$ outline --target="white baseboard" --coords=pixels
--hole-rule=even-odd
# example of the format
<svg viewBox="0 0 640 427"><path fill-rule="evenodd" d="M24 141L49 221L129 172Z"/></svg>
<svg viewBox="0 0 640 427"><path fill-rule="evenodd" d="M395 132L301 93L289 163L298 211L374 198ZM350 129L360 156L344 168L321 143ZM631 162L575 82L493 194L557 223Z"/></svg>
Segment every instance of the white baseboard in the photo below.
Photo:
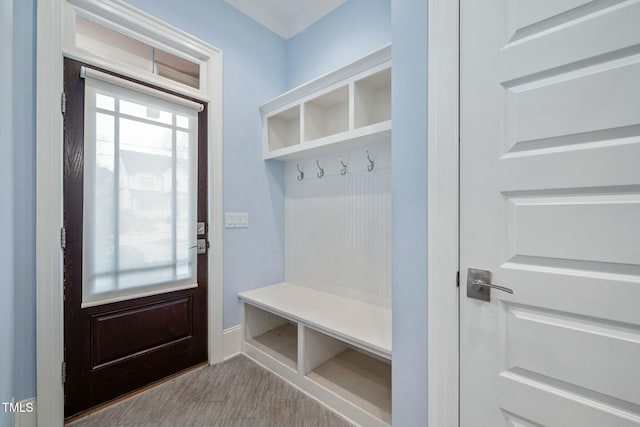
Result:
<svg viewBox="0 0 640 427"><path fill-rule="evenodd" d="M224 330L223 335L223 360L227 360L241 352L241 345L242 339L241 328L239 324L230 328Z"/></svg>
<svg viewBox="0 0 640 427"><path fill-rule="evenodd" d="M35 398L30 398L18 402L20 408L24 408L24 412L15 412L15 427L37 427L37 420L35 404Z"/></svg>

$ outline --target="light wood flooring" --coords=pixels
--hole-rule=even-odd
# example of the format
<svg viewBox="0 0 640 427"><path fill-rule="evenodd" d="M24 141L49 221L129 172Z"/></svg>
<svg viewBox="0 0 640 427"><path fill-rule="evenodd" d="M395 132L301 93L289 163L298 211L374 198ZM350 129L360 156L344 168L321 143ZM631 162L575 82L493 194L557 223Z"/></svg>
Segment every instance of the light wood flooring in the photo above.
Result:
<svg viewBox="0 0 640 427"><path fill-rule="evenodd" d="M353 427L352 425L317 402L244 356L239 355L219 365L202 368L186 374L85 417L68 425L75 427Z"/></svg>

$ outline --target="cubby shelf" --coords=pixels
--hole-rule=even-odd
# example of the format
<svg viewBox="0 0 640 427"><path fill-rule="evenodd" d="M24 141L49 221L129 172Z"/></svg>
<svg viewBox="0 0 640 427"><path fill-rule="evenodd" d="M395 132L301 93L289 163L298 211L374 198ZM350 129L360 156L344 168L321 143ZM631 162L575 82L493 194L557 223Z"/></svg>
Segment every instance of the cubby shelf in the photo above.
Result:
<svg viewBox="0 0 640 427"><path fill-rule="evenodd" d="M391 141L391 121L386 121L351 131L329 136L301 144L292 145L265 153L264 159L276 159L284 161L305 158L311 156L334 152L347 148L354 149L365 145L369 145Z"/></svg>
<svg viewBox="0 0 640 427"><path fill-rule="evenodd" d="M292 160L314 155L356 148L363 145L391 141L391 47L387 46L353 63L292 90L269 102L261 107L264 126L264 159Z"/></svg>
<svg viewBox="0 0 640 427"><path fill-rule="evenodd" d="M248 355L327 404L348 418L363 426L388 426L391 421L391 313L390 309L373 305L285 282L245 292L238 294L242 304L243 351Z"/></svg>
<svg viewBox="0 0 640 427"><path fill-rule="evenodd" d="M306 287L285 282L245 292L239 294L240 300L262 308L295 322L303 323L336 338L387 359L391 359L391 309L366 303Z"/></svg>
<svg viewBox="0 0 640 427"><path fill-rule="evenodd" d="M299 146L300 140L300 106L296 106L267 118L268 135L267 138L269 151L278 151L285 148Z"/></svg>
<svg viewBox="0 0 640 427"><path fill-rule="evenodd" d="M329 359L307 374L308 378L323 387L339 395L365 411L387 423L391 424L391 364L387 361L382 361L355 349L348 348Z"/></svg>
<svg viewBox="0 0 640 427"><path fill-rule="evenodd" d="M354 126L356 129L368 126L377 123L387 122L391 120L391 69L387 68L360 80L355 81L354 96Z"/></svg>
<svg viewBox="0 0 640 427"><path fill-rule="evenodd" d="M357 425L371 427L388 427L391 422L391 396L392 322L391 309L331 293L336 285L313 278L313 287L285 282L240 293L243 353L322 402ZM392 139L391 94L391 46L387 46L348 65L298 87L264 104L260 109L263 120L263 158L286 161L330 154L340 154L369 145L381 147L387 152ZM374 294L376 302L385 304L388 294ZM367 293L348 293L341 294L369 298ZM382 187L386 181L382 180L377 183Z"/></svg>
<svg viewBox="0 0 640 427"><path fill-rule="evenodd" d="M287 319L264 310L248 305L245 309L245 318L246 322L245 333L245 339L255 347L260 350L268 354L276 360L294 370L297 370L297 352L298 348L297 339L297 325Z"/></svg>

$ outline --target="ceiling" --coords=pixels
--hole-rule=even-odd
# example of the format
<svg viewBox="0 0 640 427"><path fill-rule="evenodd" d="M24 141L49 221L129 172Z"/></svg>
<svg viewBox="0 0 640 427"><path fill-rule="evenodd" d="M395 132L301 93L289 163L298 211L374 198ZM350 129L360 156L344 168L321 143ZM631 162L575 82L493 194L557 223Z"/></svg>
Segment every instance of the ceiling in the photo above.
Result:
<svg viewBox="0 0 640 427"><path fill-rule="evenodd" d="M224 0L228 3L278 35L286 39L290 38L304 30L315 22L335 9L348 0L230 0Z"/></svg>

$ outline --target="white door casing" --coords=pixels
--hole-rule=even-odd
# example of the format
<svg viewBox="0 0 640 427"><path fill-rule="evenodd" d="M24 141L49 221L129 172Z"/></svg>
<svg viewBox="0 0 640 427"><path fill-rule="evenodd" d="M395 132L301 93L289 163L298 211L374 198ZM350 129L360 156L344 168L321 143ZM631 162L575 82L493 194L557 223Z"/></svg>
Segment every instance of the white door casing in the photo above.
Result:
<svg viewBox="0 0 640 427"><path fill-rule="evenodd" d="M461 0L460 88L461 92L460 127L460 426L550 426L567 427L640 426L640 1L536 0ZM513 295L492 289L490 303L466 297L467 268L491 269L494 283L514 289Z"/></svg>
<svg viewBox="0 0 640 427"><path fill-rule="evenodd" d="M62 87L63 55L90 63L98 63L95 58L65 50L63 45L65 13L70 5L95 19L110 22L120 29L142 34L148 42L170 46L172 51L186 51L197 52L202 61L208 63L207 73L200 78L206 80L206 93L191 96L208 100L209 156L208 162L209 176L209 224L222 224L222 51L120 0L38 0L37 9L37 99L36 136L37 145L36 214L36 288L37 403L36 408L39 424L48 426L63 425L63 385L61 379L61 368L63 355L62 318L62 252L60 246L62 219L62 116L60 111ZM208 256L209 267L208 300L209 360L211 364L223 361L222 284L223 251L222 228L212 226L209 235L212 246ZM150 80L139 76L133 70L123 70L106 63L100 67L140 80ZM153 81L160 87L167 86L161 82Z"/></svg>

